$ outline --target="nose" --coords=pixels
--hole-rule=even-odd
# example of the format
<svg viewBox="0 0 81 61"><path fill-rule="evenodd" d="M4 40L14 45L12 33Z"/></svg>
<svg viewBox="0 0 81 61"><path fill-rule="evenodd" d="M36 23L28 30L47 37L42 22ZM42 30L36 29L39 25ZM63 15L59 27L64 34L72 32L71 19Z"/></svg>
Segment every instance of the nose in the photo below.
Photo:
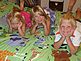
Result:
<svg viewBox="0 0 81 61"><path fill-rule="evenodd" d="M68 30L67 28L64 29L66 33Z"/></svg>
<svg viewBox="0 0 81 61"><path fill-rule="evenodd" d="M64 27L63 30L64 33L68 32L68 28Z"/></svg>

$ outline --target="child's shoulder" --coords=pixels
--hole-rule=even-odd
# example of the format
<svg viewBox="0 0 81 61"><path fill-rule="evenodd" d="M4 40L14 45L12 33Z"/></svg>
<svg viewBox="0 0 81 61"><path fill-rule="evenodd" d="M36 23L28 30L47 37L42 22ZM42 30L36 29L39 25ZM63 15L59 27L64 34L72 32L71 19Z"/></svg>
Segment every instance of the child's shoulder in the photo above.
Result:
<svg viewBox="0 0 81 61"><path fill-rule="evenodd" d="M61 37L60 31L56 31L55 34L55 36L60 37Z"/></svg>
<svg viewBox="0 0 81 61"><path fill-rule="evenodd" d="M80 31L76 28L74 32L74 35L79 36L81 36L81 32L78 32Z"/></svg>
<svg viewBox="0 0 81 61"><path fill-rule="evenodd" d="M55 34L57 35L61 33L59 32L58 30Z"/></svg>

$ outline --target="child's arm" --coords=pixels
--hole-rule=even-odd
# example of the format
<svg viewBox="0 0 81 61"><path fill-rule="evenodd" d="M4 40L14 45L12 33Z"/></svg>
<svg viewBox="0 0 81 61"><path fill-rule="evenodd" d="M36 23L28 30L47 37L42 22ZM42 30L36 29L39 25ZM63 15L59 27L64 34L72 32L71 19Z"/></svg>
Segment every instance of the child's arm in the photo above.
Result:
<svg viewBox="0 0 81 61"><path fill-rule="evenodd" d="M9 26L9 32L11 33L12 32L11 21L10 23L11 18L11 14L10 14L6 17L8 17L7 22Z"/></svg>
<svg viewBox="0 0 81 61"><path fill-rule="evenodd" d="M55 49L59 49L60 47L63 43L65 39L65 37L64 33L60 28L59 33L59 35L57 32L55 39L54 47Z"/></svg>
<svg viewBox="0 0 81 61"><path fill-rule="evenodd" d="M25 23L24 25L21 21L20 24L18 26L18 31L21 37L22 35L22 38L25 34L25 29L26 31Z"/></svg>
<svg viewBox="0 0 81 61"><path fill-rule="evenodd" d="M71 40L70 37L74 35L73 34L75 30L73 28L66 37L66 41L70 49L71 54L73 54L77 51L78 47L79 46L74 46L74 45ZM76 39L75 41L77 41Z"/></svg>
<svg viewBox="0 0 81 61"><path fill-rule="evenodd" d="M44 27L45 35L47 36L50 32L50 18L47 18L49 19L45 21L47 22L42 21L44 22L42 23Z"/></svg>
<svg viewBox="0 0 81 61"><path fill-rule="evenodd" d="M74 46L70 38L70 36L66 36L66 41L70 49L71 54L73 54L77 51L78 47L79 46Z"/></svg>
<svg viewBox="0 0 81 61"><path fill-rule="evenodd" d="M36 31L36 27L38 26L38 24L37 22L34 26L33 24L32 31L31 31L33 35Z"/></svg>
<svg viewBox="0 0 81 61"><path fill-rule="evenodd" d="M55 49L59 49L60 47L63 43L65 39L65 37L61 37L59 41L55 42L54 43L54 47Z"/></svg>

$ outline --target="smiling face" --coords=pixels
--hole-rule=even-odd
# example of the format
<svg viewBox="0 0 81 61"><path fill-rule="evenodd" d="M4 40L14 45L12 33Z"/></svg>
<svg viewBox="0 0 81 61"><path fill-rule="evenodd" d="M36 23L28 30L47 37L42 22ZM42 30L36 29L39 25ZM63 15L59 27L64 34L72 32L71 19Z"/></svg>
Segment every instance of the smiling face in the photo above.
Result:
<svg viewBox="0 0 81 61"><path fill-rule="evenodd" d="M63 20L62 21L62 22L60 26L60 30L62 31L65 36L67 36L71 31L72 30L74 29L71 23L69 23L71 22L66 19L65 19Z"/></svg>
<svg viewBox="0 0 81 61"><path fill-rule="evenodd" d="M12 28L17 29L18 27L18 23L11 23Z"/></svg>
<svg viewBox="0 0 81 61"><path fill-rule="evenodd" d="M18 27L19 22L20 24L21 18L20 12L15 12L12 18L11 23L12 28L17 29Z"/></svg>
<svg viewBox="0 0 81 61"><path fill-rule="evenodd" d="M47 19L46 14L44 11L44 9L40 6L38 5L32 8L32 19L37 23L41 23L45 20Z"/></svg>
<svg viewBox="0 0 81 61"><path fill-rule="evenodd" d="M11 22L11 24L12 28L17 29L18 27L19 22L20 22L19 18L15 17L14 16Z"/></svg>
<svg viewBox="0 0 81 61"><path fill-rule="evenodd" d="M11 24L12 28L17 29L18 27L18 22L11 22Z"/></svg>
<svg viewBox="0 0 81 61"><path fill-rule="evenodd" d="M41 15L37 12L34 17L35 21L35 22L39 23L43 23L42 22L45 18L45 17Z"/></svg>
<svg viewBox="0 0 81 61"><path fill-rule="evenodd" d="M59 28L61 33L65 36L71 35L75 32L74 31L76 28L77 27L75 18L73 17L72 13L68 12L66 13L61 17L60 22Z"/></svg>

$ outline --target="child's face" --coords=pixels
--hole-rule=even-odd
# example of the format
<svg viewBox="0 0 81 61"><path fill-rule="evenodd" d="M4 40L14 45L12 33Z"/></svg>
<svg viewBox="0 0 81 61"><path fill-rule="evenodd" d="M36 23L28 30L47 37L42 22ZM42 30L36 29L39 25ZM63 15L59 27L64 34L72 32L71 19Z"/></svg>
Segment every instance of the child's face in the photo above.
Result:
<svg viewBox="0 0 81 61"><path fill-rule="evenodd" d="M71 24L68 20L62 20L62 23L60 27L61 32L66 36L72 32L70 31L74 29L73 28Z"/></svg>
<svg viewBox="0 0 81 61"><path fill-rule="evenodd" d="M18 27L18 23L11 23L12 28L17 29Z"/></svg>
<svg viewBox="0 0 81 61"><path fill-rule="evenodd" d="M17 29L18 27L19 21L20 20L16 18L12 20L11 23L12 28Z"/></svg>
<svg viewBox="0 0 81 61"><path fill-rule="evenodd" d="M45 16L42 16L38 14L39 15L35 15L35 22L38 23L42 23L45 18L43 17Z"/></svg>

